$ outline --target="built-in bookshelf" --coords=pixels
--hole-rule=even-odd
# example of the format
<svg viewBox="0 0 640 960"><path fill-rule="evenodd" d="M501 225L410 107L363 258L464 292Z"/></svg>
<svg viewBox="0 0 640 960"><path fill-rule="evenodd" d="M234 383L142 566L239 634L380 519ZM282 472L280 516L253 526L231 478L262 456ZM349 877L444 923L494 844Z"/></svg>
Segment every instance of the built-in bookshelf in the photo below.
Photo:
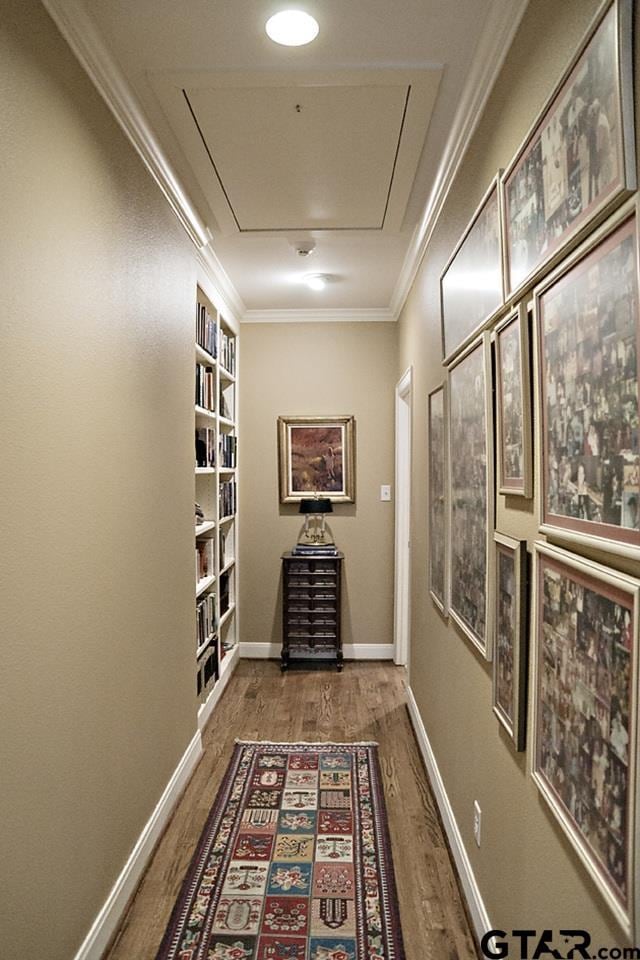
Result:
<svg viewBox="0 0 640 960"><path fill-rule="evenodd" d="M195 523L196 669L195 693L200 703L199 722L204 725L224 685L224 679L238 658L238 640L236 610L236 529L237 495L236 480L238 449L236 416L237 340L232 327L199 287L197 297L195 359L195 500L197 505Z"/></svg>

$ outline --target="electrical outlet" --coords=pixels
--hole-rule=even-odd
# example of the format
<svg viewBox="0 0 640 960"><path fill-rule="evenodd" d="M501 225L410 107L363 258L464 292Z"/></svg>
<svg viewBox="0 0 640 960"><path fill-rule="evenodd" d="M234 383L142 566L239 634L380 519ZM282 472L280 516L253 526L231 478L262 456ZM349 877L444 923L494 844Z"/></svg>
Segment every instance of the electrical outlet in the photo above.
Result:
<svg viewBox="0 0 640 960"><path fill-rule="evenodd" d="M480 847L481 843L481 818L482 814L481 809L477 801L474 801L473 808L473 833L477 846Z"/></svg>
<svg viewBox="0 0 640 960"><path fill-rule="evenodd" d="M381 485L380 490L380 501L387 502L391 501L391 485Z"/></svg>

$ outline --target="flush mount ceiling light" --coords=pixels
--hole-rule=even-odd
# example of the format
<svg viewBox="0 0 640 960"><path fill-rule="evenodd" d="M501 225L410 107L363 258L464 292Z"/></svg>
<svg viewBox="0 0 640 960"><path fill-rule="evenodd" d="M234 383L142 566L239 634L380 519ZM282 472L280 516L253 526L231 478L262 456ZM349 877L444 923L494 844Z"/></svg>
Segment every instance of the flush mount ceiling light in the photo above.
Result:
<svg viewBox="0 0 640 960"><path fill-rule="evenodd" d="M319 29L318 23L311 15L299 10L284 10L270 17L265 26L267 35L276 43L289 46L300 46L310 43L318 35Z"/></svg>
<svg viewBox="0 0 640 960"><path fill-rule="evenodd" d="M323 274L309 274L304 277L304 282L308 287L310 289L316 291L322 291L326 286L328 279L327 275Z"/></svg>

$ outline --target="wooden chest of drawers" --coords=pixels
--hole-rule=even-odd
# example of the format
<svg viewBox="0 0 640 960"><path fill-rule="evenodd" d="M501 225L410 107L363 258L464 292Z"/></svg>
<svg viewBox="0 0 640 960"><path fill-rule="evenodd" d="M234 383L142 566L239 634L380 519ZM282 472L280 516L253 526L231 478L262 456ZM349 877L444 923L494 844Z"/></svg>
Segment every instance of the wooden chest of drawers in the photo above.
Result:
<svg viewBox="0 0 640 960"><path fill-rule="evenodd" d="M338 671L342 670L341 618L340 613L341 578L343 554L332 556L313 554L298 556L288 552L283 555L283 638L281 660L281 670L286 670L289 663L291 650L295 650L296 659L323 659L335 660Z"/></svg>

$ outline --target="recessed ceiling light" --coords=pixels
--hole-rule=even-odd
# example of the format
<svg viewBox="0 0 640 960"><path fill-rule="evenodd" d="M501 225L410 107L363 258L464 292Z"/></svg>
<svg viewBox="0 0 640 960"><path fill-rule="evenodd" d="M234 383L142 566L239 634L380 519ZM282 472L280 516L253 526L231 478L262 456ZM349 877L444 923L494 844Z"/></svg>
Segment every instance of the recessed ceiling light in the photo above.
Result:
<svg viewBox="0 0 640 960"><path fill-rule="evenodd" d="M298 46L308 44L318 35L319 25L313 17L305 12L298 10L284 10L270 17L265 26L267 35L276 43L289 46Z"/></svg>
<svg viewBox="0 0 640 960"><path fill-rule="evenodd" d="M304 277L304 282L311 290L318 291L322 291L325 287L327 283L327 279L326 275L320 274L309 274Z"/></svg>

